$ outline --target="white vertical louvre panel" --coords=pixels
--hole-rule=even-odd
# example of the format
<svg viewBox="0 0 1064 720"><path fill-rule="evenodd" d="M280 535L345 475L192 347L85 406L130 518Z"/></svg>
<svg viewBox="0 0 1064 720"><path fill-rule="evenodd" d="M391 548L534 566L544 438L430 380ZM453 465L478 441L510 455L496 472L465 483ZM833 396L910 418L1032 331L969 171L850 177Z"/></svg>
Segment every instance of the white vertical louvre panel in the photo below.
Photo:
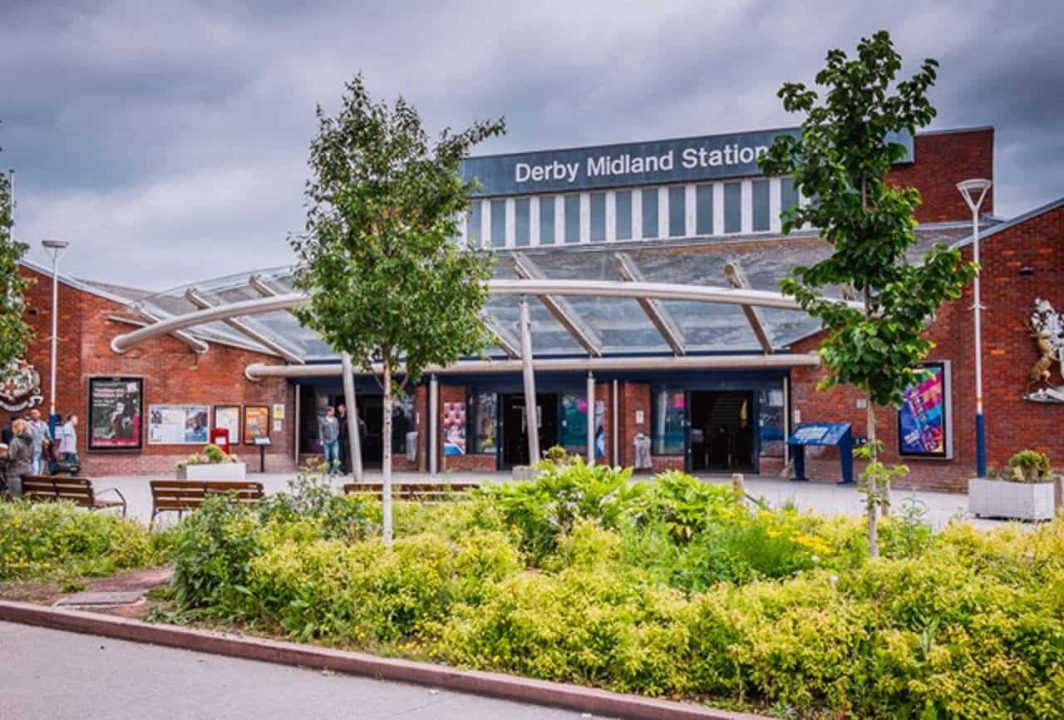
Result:
<svg viewBox="0 0 1064 720"><path fill-rule="evenodd" d="M665 239L669 238L669 231L668 222L669 218L668 197L668 187L657 187L658 201L658 238Z"/></svg>
<svg viewBox="0 0 1064 720"><path fill-rule="evenodd" d="M554 223L555 221L555 245L563 245L566 243L565 232L565 212L564 203L565 195L559 194L554 196L555 208Z"/></svg>
<svg viewBox="0 0 1064 720"><path fill-rule="evenodd" d="M724 217L725 219L724 206L725 202L724 197L724 187L723 183L718 182L713 184L713 235L724 235Z"/></svg>
<svg viewBox="0 0 1064 720"><path fill-rule="evenodd" d="M696 222L697 222L696 209L696 186L692 184L685 185L685 236L690 237L697 235Z"/></svg>
<svg viewBox="0 0 1064 720"><path fill-rule="evenodd" d="M590 193L584 192L579 194L580 200L580 232L579 243L584 244L590 242Z"/></svg>
<svg viewBox="0 0 1064 720"><path fill-rule="evenodd" d="M512 248L516 246L516 211L514 198L507 198L505 201L505 211L506 215L505 224L505 247Z"/></svg>
<svg viewBox="0 0 1064 720"><path fill-rule="evenodd" d="M752 203L752 183L749 179L741 181L741 234L748 234L752 232Z"/></svg>
<svg viewBox="0 0 1064 720"><path fill-rule="evenodd" d="M782 203L781 199L782 189L781 178L777 177L770 178L769 195L769 213L770 231L778 234L781 230L781 220L780 216Z"/></svg>
<svg viewBox="0 0 1064 720"><path fill-rule="evenodd" d="M607 191L605 197L605 238L606 242L614 242L616 239L616 193L613 191Z"/></svg>
<svg viewBox="0 0 1064 720"><path fill-rule="evenodd" d="M632 213L632 230L631 234L633 240L642 240L642 188L632 188Z"/></svg>
<svg viewBox="0 0 1064 720"><path fill-rule="evenodd" d="M531 247L538 247L540 238L540 202L541 198L537 196L530 197L529 216L529 243Z"/></svg>
<svg viewBox="0 0 1064 720"><path fill-rule="evenodd" d="M491 202L488 200L481 200L481 246L487 248L491 246Z"/></svg>

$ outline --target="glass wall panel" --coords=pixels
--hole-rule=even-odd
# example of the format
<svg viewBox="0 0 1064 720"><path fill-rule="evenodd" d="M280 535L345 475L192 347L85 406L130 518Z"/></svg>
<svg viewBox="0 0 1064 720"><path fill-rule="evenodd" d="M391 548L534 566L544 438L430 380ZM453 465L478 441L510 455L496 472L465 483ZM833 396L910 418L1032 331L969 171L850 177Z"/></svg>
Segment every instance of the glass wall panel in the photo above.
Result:
<svg viewBox="0 0 1064 720"><path fill-rule="evenodd" d="M698 235L713 235L713 185L699 185L696 189L696 231Z"/></svg>
<svg viewBox="0 0 1064 720"><path fill-rule="evenodd" d="M414 411L414 402L412 394L407 394L394 399L392 410L392 452L398 454L407 454L408 449L416 454L417 440Z"/></svg>
<svg viewBox="0 0 1064 720"><path fill-rule="evenodd" d="M555 196L541 196L539 200L539 223L540 227L539 242L540 245L551 245L556 242L555 235Z"/></svg>
<svg viewBox="0 0 1064 720"><path fill-rule="evenodd" d="M587 396L571 394L562 394L561 399L561 426L559 436L559 443L569 451L586 456L587 442Z"/></svg>
<svg viewBox="0 0 1064 720"><path fill-rule="evenodd" d="M686 235L686 221L685 212L686 188L680 184L669 188L668 197L669 229L669 235L672 237L681 237Z"/></svg>
<svg viewBox="0 0 1064 720"><path fill-rule="evenodd" d="M770 186L769 179L761 179L752 181L752 230L756 232L770 230L769 194Z"/></svg>
<svg viewBox="0 0 1064 720"><path fill-rule="evenodd" d="M590 194L590 242L597 242L605 241L606 237L606 196L605 192L595 192Z"/></svg>
<svg viewBox="0 0 1064 720"><path fill-rule="evenodd" d="M580 242L580 195L565 195L564 200L565 244Z"/></svg>
<svg viewBox="0 0 1064 720"><path fill-rule="evenodd" d="M472 392L470 399L470 412L473 430L473 446L472 453L477 454L495 454L497 449L497 394L488 392Z"/></svg>
<svg viewBox="0 0 1064 720"><path fill-rule="evenodd" d="M482 201L472 201L467 221L467 239L470 244L479 246L481 243Z"/></svg>
<svg viewBox="0 0 1064 720"><path fill-rule="evenodd" d="M530 198L515 198L515 245L518 247L527 247L530 243Z"/></svg>
<svg viewBox="0 0 1064 720"><path fill-rule="evenodd" d="M682 455L685 451L685 437L684 426L686 418L686 399L684 390L672 390L665 388L658 388L653 392L652 427L652 453L658 455Z"/></svg>
<svg viewBox="0 0 1064 720"><path fill-rule="evenodd" d="M736 233L741 232L741 183L724 183L724 233Z"/></svg>
<svg viewBox="0 0 1064 720"><path fill-rule="evenodd" d="M615 219L616 225L615 236L617 240L629 240L632 236L632 195L631 191L617 191L615 194Z"/></svg>
<svg viewBox="0 0 1064 720"><path fill-rule="evenodd" d="M491 247L505 247L506 213L506 200L493 200L491 203L491 215L490 219L491 239Z"/></svg>
<svg viewBox="0 0 1064 720"><path fill-rule="evenodd" d="M658 206L658 188L642 189L642 238L657 238L659 234Z"/></svg>
<svg viewBox="0 0 1064 720"><path fill-rule="evenodd" d="M762 389L758 391L760 447L761 457L784 458L784 432L784 395L782 386L777 388Z"/></svg>

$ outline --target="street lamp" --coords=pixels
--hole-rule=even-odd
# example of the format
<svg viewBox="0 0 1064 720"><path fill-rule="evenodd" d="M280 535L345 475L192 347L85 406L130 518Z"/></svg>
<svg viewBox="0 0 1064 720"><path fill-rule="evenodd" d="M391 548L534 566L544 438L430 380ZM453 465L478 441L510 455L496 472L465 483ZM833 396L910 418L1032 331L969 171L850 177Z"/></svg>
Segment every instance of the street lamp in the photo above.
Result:
<svg viewBox="0 0 1064 720"><path fill-rule="evenodd" d="M49 421L50 429L54 437L55 429L58 424L56 416L56 396L58 321L58 260L64 249L70 244L66 241L46 239L42 241L42 245L52 258L52 297L51 320L50 371L50 383L49 398L50 406Z"/></svg>
<svg viewBox="0 0 1064 720"><path fill-rule="evenodd" d="M981 340L981 313L980 272L978 265L980 261L979 244L979 210L992 184L989 179L970 179L957 183L956 187L960 191L972 213L973 259L977 266L974 282L974 309L976 404L976 453L977 475L980 479L986 477L986 446L983 398Z"/></svg>

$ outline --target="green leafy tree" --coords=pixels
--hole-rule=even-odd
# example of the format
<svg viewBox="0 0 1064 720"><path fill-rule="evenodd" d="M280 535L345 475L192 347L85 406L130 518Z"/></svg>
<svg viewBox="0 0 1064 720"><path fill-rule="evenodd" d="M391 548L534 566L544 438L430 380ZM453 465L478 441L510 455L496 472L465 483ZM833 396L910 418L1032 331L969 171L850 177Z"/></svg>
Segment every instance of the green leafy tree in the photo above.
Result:
<svg viewBox="0 0 1064 720"><path fill-rule="evenodd" d="M448 365L463 356L480 353L490 340L479 316L488 296L489 258L482 250L458 245L459 218L468 208L473 185L459 176L460 164L475 144L505 131L503 120L480 122L458 134L446 130L431 143L417 110L401 97L392 106L372 100L360 74L348 83L338 115L330 118L318 107L319 135L311 144L310 163L314 176L307 186L309 209L305 233L290 240L299 260L294 285L308 292L311 302L299 311L300 321L319 332L326 342L376 374L383 390L383 535L391 542L392 415L394 396L419 379L428 365Z"/></svg>
<svg viewBox="0 0 1064 720"><path fill-rule="evenodd" d="M786 83L778 93L787 112L805 113L799 136L779 136L759 163L765 174L793 176L796 188L812 201L784 213L783 232L811 223L834 249L831 256L809 267L796 267L781 289L821 322L827 334L818 349L827 372L820 388L849 383L868 395L868 469L861 475L867 496L868 534L872 556L878 556L876 509L889 507L889 481L905 468L886 469L877 459L881 445L875 438L875 406L899 406L905 389L920 379L919 364L934 346L922 333L941 304L959 297L975 269L962 263L959 251L938 244L916 264L908 262L907 251L916 243L914 211L922 199L916 189L891 185L886 178L893 163L903 158L907 149L890 138L926 126L936 114L927 94L936 77L937 61L928 58L910 79L894 82L903 64L887 32L881 31L859 42L855 59L837 48L827 53L826 66L816 76L816 85L826 89L823 98L803 84ZM861 301L859 309L824 294L831 286L851 286Z"/></svg>
<svg viewBox="0 0 1064 720"><path fill-rule="evenodd" d="M25 357L28 342L32 336L32 330L23 318L25 307L24 294L31 284L31 280L20 273L20 261L28 249L28 245L15 240L12 233L14 223L10 176L0 170L0 376L6 377L14 370L16 361Z"/></svg>

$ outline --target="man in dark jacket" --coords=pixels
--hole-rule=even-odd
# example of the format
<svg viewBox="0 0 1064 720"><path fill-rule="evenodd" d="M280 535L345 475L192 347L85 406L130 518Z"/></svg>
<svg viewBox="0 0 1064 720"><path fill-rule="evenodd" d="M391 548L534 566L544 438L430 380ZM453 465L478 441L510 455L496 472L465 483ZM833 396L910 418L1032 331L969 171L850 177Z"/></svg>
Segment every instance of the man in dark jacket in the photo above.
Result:
<svg viewBox="0 0 1064 720"><path fill-rule="evenodd" d="M340 430L339 446L340 448L340 462L341 470L344 475L351 475L351 456L350 435L348 429L348 424L349 420L345 404L337 404L337 418L339 422Z"/></svg>

